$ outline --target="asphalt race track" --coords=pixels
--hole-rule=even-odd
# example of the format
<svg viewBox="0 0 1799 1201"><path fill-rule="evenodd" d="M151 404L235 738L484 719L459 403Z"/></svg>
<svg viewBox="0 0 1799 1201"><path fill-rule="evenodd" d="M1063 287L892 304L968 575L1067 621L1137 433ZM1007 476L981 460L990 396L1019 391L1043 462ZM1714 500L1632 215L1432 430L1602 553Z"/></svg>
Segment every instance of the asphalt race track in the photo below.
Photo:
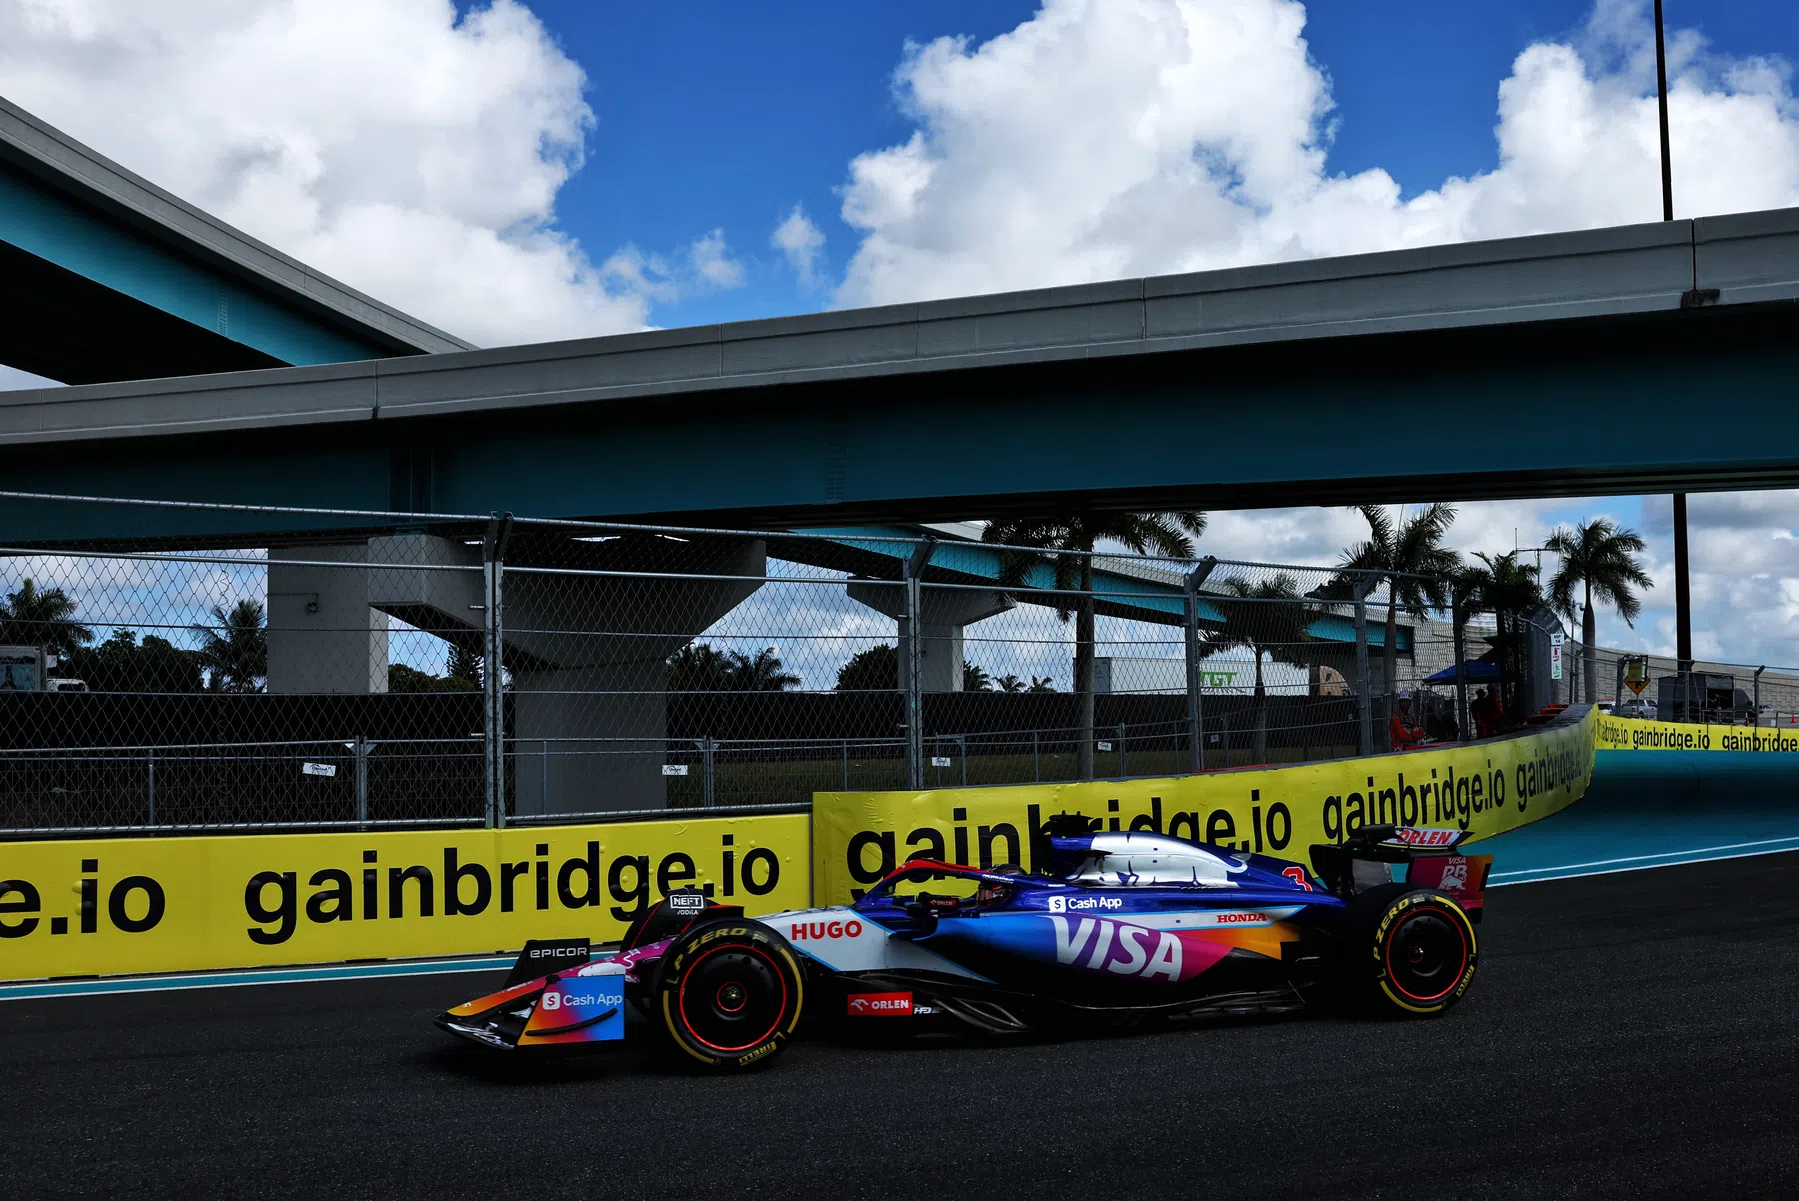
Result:
<svg viewBox="0 0 1799 1201"><path fill-rule="evenodd" d="M8 1198L68 1195L738 1197L1607 1197L1794 1196L1799 1187L1799 854L1783 854L1511 887L1492 893L1480 978L1468 1001L1442 1020L1422 1022L1292 1019L1072 1042L867 1049L803 1042L763 1073L723 1080L672 1073L645 1051L588 1057L541 1070L456 1045L429 1025L431 1014L488 982L484 975L366 980L21 1001L0 1006L0 1076L6 1103L0 1189Z"/></svg>

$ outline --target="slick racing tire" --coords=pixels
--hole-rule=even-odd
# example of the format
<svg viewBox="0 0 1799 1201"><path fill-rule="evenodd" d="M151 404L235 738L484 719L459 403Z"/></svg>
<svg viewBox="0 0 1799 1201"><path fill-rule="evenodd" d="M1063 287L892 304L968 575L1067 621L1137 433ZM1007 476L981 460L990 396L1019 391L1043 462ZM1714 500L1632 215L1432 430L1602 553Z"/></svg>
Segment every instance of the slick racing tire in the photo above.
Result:
<svg viewBox="0 0 1799 1201"><path fill-rule="evenodd" d="M653 1014L682 1060L709 1071L735 1071L765 1065L782 1051L798 1026L803 1006L803 973L790 947L765 925L740 918L728 918L694 925L674 940L663 957L652 995Z"/></svg>
<svg viewBox="0 0 1799 1201"><path fill-rule="evenodd" d="M1472 921L1457 902L1441 893L1400 884L1379 886L1353 898L1347 918L1349 985L1352 998L1375 1012L1396 1016L1435 1016L1448 1010L1468 991L1475 974L1479 950Z"/></svg>

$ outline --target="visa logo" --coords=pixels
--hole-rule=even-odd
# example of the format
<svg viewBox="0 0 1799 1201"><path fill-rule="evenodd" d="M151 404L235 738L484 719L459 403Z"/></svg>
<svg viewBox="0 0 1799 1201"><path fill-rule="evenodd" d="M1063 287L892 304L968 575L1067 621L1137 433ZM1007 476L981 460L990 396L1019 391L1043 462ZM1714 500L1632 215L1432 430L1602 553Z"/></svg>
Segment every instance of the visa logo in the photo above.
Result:
<svg viewBox="0 0 1799 1201"><path fill-rule="evenodd" d="M1079 918L1072 926L1066 917L1051 916L1049 920L1054 928L1056 958L1058 963L1147 979L1163 978L1178 982L1182 969L1182 943L1171 933L1101 918Z"/></svg>

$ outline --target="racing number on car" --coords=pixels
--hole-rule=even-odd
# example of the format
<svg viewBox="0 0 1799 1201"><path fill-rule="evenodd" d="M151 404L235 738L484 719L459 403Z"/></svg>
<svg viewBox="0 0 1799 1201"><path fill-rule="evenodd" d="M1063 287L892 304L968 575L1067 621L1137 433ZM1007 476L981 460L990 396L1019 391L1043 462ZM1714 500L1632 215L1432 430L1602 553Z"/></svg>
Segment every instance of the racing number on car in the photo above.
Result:
<svg viewBox="0 0 1799 1201"><path fill-rule="evenodd" d="M1282 874L1287 878L1293 881L1306 891L1314 891L1302 867L1296 865L1284 868Z"/></svg>

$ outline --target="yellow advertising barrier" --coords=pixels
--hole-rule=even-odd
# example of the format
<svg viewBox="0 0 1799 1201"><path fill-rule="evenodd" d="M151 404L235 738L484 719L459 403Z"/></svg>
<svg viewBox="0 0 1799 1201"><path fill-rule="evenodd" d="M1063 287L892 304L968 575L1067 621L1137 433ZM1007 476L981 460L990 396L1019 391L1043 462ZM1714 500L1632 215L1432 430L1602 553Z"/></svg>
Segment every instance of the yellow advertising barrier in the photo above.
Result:
<svg viewBox="0 0 1799 1201"><path fill-rule="evenodd" d="M154 972L490 952L518 948L529 938L576 937L615 941L635 915L671 888L701 886L718 900L743 904L750 914L803 907L809 902L808 817L797 814L524 829L128 839L0 844L0 979Z"/></svg>
<svg viewBox="0 0 1799 1201"><path fill-rule="evenodd" d="M1313 842L1339 842L1360 825L1387 822L1459 827L1487 837L1552 814L1583 796L1591 778L1597 723L1591 711L1582 721L1514 738L1466 746L1306 765L1169 778L932 791L814 794L813 876L816 904L846 904L909 857L930 857L989 866L1011 862L1030 868L1032 836L1046 817L1066 810L1104 819L1109 830L1150 830L1304 861Z"/></svg>
<svg viewBox="0 0 1799 1201"><path fill-rule="evenodd" d="M1799 727L1762 729L1753 727L1660 722L1600 714L1598 718L1598 750L1701 750L1799 753Z"/></svg>

